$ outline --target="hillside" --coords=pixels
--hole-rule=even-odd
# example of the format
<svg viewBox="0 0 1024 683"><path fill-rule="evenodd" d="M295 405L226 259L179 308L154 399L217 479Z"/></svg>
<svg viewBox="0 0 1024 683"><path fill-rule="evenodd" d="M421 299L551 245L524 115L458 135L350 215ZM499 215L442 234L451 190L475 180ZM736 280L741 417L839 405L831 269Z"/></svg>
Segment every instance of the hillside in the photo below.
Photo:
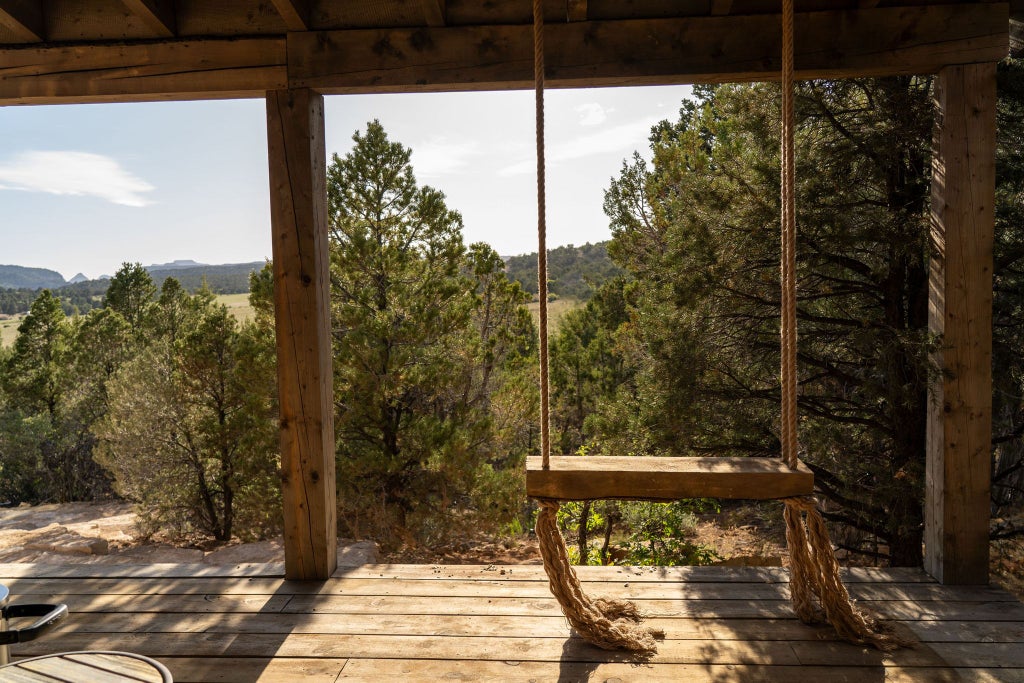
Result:
<svg viewBox="0 0 1024 683"><path fill-rule="evenodd" d="M67 314L82 313L101 306L103 298L109 285L109 279L83 280L67 284L57 272L40 269L29 269L16 266L0 266L0 268L16 269L10 272L37 271L51 274L60 280L57 284L22 286L14 288L5 288L0 284L0 314L13 315L27 312L42 288L52 289L59 298ZM204 281L215 294L243 294L249 292L249 274L264 267L262 261L238 264L207 265L179 261L169 264L163 264L145 267L159 288L167 277L175 277L188 292L193 292L200 288ZM41 275L35 281L42 281Z"/></svg>
<svg viewBox="0 0 1024 683"><path fill-rule="evenodd" d="M27 289L56 288L64 286L65 281L62 275L58 272L42 268L35 268L12 265L0 265L0 288L15 289Z"/></svg>
<svg viewBox="0 0 1024 683"><path fill-rule="evenodd" d="M588 243L580 246L568 245L548 250L549 292L560 297L569 297L584 301L588 300L596 287L608 280L624 272L610 260L607 253L607 241L594 244ZM537 254L533 253L506 258L506 269L510 279L519 281L524 290L534 295L537 293Z"/></svg>

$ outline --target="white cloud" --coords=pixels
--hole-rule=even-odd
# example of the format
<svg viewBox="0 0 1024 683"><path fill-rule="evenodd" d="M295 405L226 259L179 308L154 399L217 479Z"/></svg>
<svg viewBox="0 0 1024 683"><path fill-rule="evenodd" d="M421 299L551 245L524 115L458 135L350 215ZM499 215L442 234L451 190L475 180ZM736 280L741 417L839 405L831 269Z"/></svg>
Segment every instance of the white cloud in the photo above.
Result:
<svg viewBox="0 0 1024 683"><path fill-rule="evenodd" d="M583 126L593 126L602 124L606 121L608 112L613 110L606 110L601 104L594 102L577 105L574 110L580 115L579 124Z"/></svg>
<svg viewBox="0 0 1024 683"><path fill-rule="evenodd" d="M414 170L417 176L426 178L435 177L459 171L468 166L471 159L481 153L480 144L474 141L454 142L444 137L434 137L424 142L412 146L412 162Z"/></svg>
<svg viewBox="0 0 1024 683"><path fill-rule="evenodd" d="M152 203L144 194L155 189L152 185L123 168L116 160L104 155L74 151L28 151L17 155L8 161L0 162L0 189L8 189L64 195L96 197L116 204L141 208Z"/></svg>
<svg viewBox="0 0 1024 683"><path fill-rule="evenodd" d="M592 134L580 136L555 144L549 144L546 153L546 163L551 164L593 156L609 154L629 150L641 150L646 147L650 128L663 117L649 116L632 122L603 130ZM525 159L501 169L498 175L509 176L531 173L536 169L536 158Z"/></svg>

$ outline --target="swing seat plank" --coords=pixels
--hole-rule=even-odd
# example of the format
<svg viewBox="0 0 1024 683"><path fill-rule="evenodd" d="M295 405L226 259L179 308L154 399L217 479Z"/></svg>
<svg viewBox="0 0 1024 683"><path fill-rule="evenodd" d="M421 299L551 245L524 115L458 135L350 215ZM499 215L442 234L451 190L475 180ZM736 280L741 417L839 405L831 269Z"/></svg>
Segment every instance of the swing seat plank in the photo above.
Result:
<svg viewBox="0 0 1024 683"><path fill-rule="evenodd" d="M542 469L542 457L527 457L527 493L530 497L563 500L621 499L669 502L686 498L755 499L773 499L812 494L814 483L813 473L801 462L796 469L788 467L780 458L756 457L644 457L622 456L552 456L549 470Z"/></svg>

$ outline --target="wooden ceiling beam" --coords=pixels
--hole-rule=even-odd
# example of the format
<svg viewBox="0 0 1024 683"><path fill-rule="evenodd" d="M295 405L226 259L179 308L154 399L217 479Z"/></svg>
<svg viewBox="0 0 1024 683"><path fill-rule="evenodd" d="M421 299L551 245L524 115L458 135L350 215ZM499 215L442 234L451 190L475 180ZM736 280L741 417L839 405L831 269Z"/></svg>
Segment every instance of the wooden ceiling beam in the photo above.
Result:
<svg viewBox="0 0 1024 683"><path fill-rule="evenodd" d="M311 0L272 0L273 5L284 20L286 26L289 31L307 31L311 29Z"/></svg>
<svg viewBox="0 0 1024 683"><path fill-rule="evenodd" d="M210 40L190 40L82 46L40 47L0 50L0 104L49 104L264 97L267 91L287 87L285 39L278 37Z"/></svg>
<svg viewBox="0 0 1024 683"><path fill-rule="evenodd" d="M43 3L36 0L0 0L0 25L8 29L20 40L26 42L43 42L45 38L45 27L42 7Z"/></svg>
<svg viewBox="0 0 1024 683"><path fill-rule="evenodd" d="M157 37L170 38L176 36L176 20L174 4L173 0L121 0L123 5L134 15L138 17Z"/></svg>
<svg viewBox="0 0 1024 683"><path fill-rule="evenodd" d="M426 26L437 27L445 26L447 21L447 10L445 0L420 0L420 3Z"/></svg>
<svg viewBox="0 0 1024 683"><path fill-rule="evenodd" d="M547 25L547 83L553 87L574 87L777 80L781 47L778 15L736 15L719 17L583 22ZM289 80L292 87L311 87L327 94L531 88L533 60L531 26L501 26L339 31L293 34L288 39ZM935 5L805 13L797 16L796 66L799 78L842 77L931 73L948 64L997 61L1007 54L1008 5L979 3L966 5Z"/></svg>
<svg viewBox="0 0 1024 683"><path fill-rule="evenodd" d="M532 28L527 25L488 26L289 33L288 37L193 40L0 49L0 105L262 96L266 90L308 87L326 94L511 89L532 87ZM779 77L779 23L777 15L736 15L723 17L583 22L547 25L547 82L553 87L570 87L771 80ZM999 61L1008 51L1008 5L974 3L807 13L797 16L796 66L799 78L845 77L932 73L947 65Z"/></svg>

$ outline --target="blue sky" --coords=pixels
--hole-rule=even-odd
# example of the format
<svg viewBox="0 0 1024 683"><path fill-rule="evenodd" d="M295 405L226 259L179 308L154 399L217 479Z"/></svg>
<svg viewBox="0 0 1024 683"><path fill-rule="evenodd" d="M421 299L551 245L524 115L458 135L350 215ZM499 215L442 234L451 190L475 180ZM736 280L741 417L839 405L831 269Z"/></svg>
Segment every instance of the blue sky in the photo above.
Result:
<svg viewBox="0 0 1024 683"><path fill-rule="evenodd" d="M0 108L0 263L50 268L69 278L79 271L91 277L113 273L122 262L160 263L178 259L225 263L260 260L271 255L264 102L260 100L225 101ZM488 241L503 255L535 251L536 213L532 90L512 92L339 96L326 99L327 149L342 156L351 148L352 133L378 118L391 137L413 149L412 162L418 180L446 192L449 206L464 214L466 242ZM633 150L646 154L649 129L657 120L676 117L686 86L549 91L546 97L548 176L548 246L606 239L609 234L602 208L603 191Z"/></svg>

